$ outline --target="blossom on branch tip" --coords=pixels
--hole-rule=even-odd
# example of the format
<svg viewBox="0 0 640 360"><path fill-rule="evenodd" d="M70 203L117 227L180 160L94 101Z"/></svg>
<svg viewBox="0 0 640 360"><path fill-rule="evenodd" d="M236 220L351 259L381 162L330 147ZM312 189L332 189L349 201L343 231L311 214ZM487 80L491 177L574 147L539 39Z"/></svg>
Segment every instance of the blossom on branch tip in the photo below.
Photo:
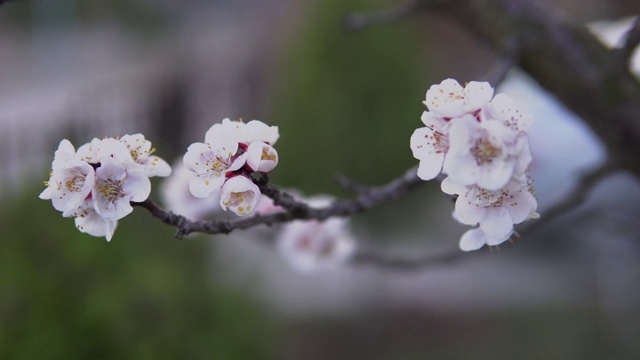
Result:
<svg viewBox="0 0 640 360"><path fill-rule="evenodd" d="M215 124L209 128L205 135L205 142L190 145L183 159L185 166L194 173L190 181L189 188L191 193L198 198L207 198L216 190L220 190L220 206L225 210L229 208L238 215L243 216L253 211L261 195L259 188L255 185L249 177L252 172L269 173L277 166L279 159L278 154L273 145L279 137L278 128L274 126L269 126L256 119L246 123L225 118L221 123Z"/></svg>
<svg viewBox="0 0 640 360"><path fill-rule="evenodd" d="M431 86L427 92L426 99L423 103L426 105L430 112L436 116L446 120L467 114L474 114L490 101L493 95L493 88L486 82L470 82L463 88L456 80L450 79L446 79L439 84Z"/></svg>
<svg viewBox="0 0 640 360"><path fill-rule="evenodd" d="M252 171L267 173L273 170L278 165L278 155L276 150L272 146L260 141L256 141L249 145L246 151L246 163Z"/></svg>
<svg viewBox="0 0 640 360"><path fill-rule="evenodd" d="M97 237L105 237L107 241L110 241L115 231L117 224L117 220L106 220L95 211L92 199L86 199L82 205L77 209L73 215L75 218L75 224L77 229L82 232Z"/></svg>
<svg viewBox="0 0 640 360"><path fill-rule="evenodd" d="M117 225L117 221L133 211L130 202L141 202L148 198L151 188L149 177L167 175L172 170L162 159L148 156L152 145L140 134L136 135L125 135L122 139L114 138L94 139L89 143L80 146L76 152L72 144L67 140L62 140L52 162L51 175L46 188L40 195L40 199L50 199L55 209L62 212L63 217L75 217L76 227L82 232L95 236L103 236L110 240Z"/></svg>
<svg viewBox="0 0 640 360"><path fill-rule="evenodd" d="M414 158L420 160L418 171L418 176L423 180L430 180L434 178L441 172L446 153L449 147L449 138L445 129L447 123L428 112L423 112L422 121L426 126L415 130L410 140L410 145Z"/></svg>
<svg viewBox="0 0 640 360"><path fill-rule="evenodd" d="M129 151L134 162L142 166L142 168L146 175L150 177L157 176L165 177L171 175L171 168L167 162L157 156L151 154L155 152L155 148L152 148L151 142L145 139L144 135L140 134L133 135L125 135L119 139L126 147Z"/></svg>
<svg viewBox="0 0 640 360"><path fill-rule="evenodd" d="M206 143L195 143L190 145L183 159L185 166L196 174L190 181L190 189L193 195L200 198L208 197L213 191L220 188L226 179L228 173L238 170L245 164L235 156L239 148L237 141L232 134L223 129L219 129L222 130L207 136Z"/></svg>
<svg viewBox="0 0 640 360"><path fill-rule="evenodd" d="M513 232L513 225L521 223L536 216L537 202L528 184L522 184L512 179L505 187L497 191L481 188L475 185L469 186L463 186L446 177L441 184L442 191L451 195L458 195L455 205L454 218L464 224L474 226L479 224L480 228L487 237L494 239L490 245L507 240Z"/></svg>
<svg viewBox="0 0 640 360"><path fill-rule="evenodd" d="M513 175L515 168L526 169L531 159L528 143L523 136L513 137L510 129L498 121L492 120L480 122L468 116L462 118L452 119L449 130L450 147L443 165L443 171L455 181L465 185L471 185L476 184L481 187L495 190L505 185Z"/></svg>
<svg viewBox="0 0 640 360"><path fill-rule="evenodd" d="M417 175L421 180L432 180L441 172L448 176L441 184L443 192L458 196L453 214L455 219L465 224L480 227L466 232L459 246L464 250L476 249L485 244L494 245L508 239L514 231L513 225L536 217L537 203L527 173L532 158L527 134L533 122L533 116L521 112L511 98L503 93L494 96L494 89L486 82L470 82L463 87L454 79L447 79L427 90L425 105L429 111L423 113L422 120L426 127L416 129L410 139L410 146L414 157L419 160Z"/></svg>
<svg viewBox="0 0 640 360"><path fill-rule="evenodd" d="M62 212L64 217L69 217L81 204L90 193L95 180L95 172L92 166L84 162L77 160L72 160L62 169L56 172L50 180L54 185L51 196L52 203L55 209Z"/></svg>
<svg viewBox="0 0 640 360"><path fill-rule="evenodd" d="M257 185L256 185L248 178L244 176L236 176L227 180L222 187L220 198L220 204L225 212L228 208L237 215L242 216L247 215L253 211L261 197L261 193Z"/></svg>
<svg viewBox="0 0 640 360"><path fill-rule="evenodd" d="M216 210L220 210L219 202L220 196L220 189L216 189L207 198L198 198L193 195L188 187L193 174L183 163L181 160L173 165L173 174L165 181L161 184L161 194L165 204L173 212L181 215L193 220L199 220L204 218Z"/></svg>
<svg viewBox="0 0 640 360"><path fill-rule="evenodd" d="M95 176L95 172L92 166L85 162L76 159L76 152L74 147L69 141L65 139L59 145L58 149L55 153L51 171L50 178L46 183L46 189L38 196L42 199L47 200L52 200L53 207L57 210L63 212L63 216L68 217L75 211L90 193L92 188Z"/></svg>
<svg viewBox="0 0 640 360"><path fill-rule="evenodd" d="M225 118L221 123L213 126L207 133L208 134L217 131L216 127L219 126L233 133L239 142L248 145L254 142L258 141L273 145L275 144L279 137L278 126L269 126L258 120L252 120L245 124L242 120L230 120L229 118Z"/></svg>
<svg viewBox="0 0 640 360"><path fill-rule="evenodd" d="M481 248L485 245L491 246L495 246L499 245L509 239L513 233L513 230L507 235L501 238L494 238L488 235L480 228L471 229L464 233L459 242L459 246L461 250L466 251L472 251L477 250Z"/></svg>
<svg viewBox="0 0 640 360"><path fill-rule="evenodd" d="M123 164L116 159L108 158L101 159L101 165L96 171L96 180L92 192L93 203L96 211L101 217L108 221L117 220L122 218L134 210L129 202L141 202L147 199L150 193L151 187L150 180L142 171L134 170L127 170Z"/></svg>

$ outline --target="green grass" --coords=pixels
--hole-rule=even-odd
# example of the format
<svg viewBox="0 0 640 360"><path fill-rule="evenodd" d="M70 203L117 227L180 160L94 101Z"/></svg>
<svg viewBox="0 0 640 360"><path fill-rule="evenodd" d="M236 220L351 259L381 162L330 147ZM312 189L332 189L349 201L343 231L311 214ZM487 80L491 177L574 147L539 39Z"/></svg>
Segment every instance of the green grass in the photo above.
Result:
<svg viewBox="0 0 640 360"><path fill-rule="evenodd" d="M270 323L258 307L245 297L221 286L211 279L209 263L213 254L210 238L179 240L173 237L174 230L154 219L142 209L136 209L133 214L122 220L111 243L78 232L73 225L73 219L63 219L50 202L37 199L38 189L33 189L10 203L4 203L1 213L3 235L0 242L0 359L108 359L117 358L154 359L199 358L234 359L252 359L269 357Z"/></svg>

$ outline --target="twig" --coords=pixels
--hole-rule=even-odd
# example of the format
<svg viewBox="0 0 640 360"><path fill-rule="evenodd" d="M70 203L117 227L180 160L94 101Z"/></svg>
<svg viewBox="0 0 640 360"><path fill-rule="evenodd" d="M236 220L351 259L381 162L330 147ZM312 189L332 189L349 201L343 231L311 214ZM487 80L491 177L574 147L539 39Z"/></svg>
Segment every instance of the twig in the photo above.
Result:
<svg viewBox="0 0 640 360"><path fill-rule="evenodd" d="M363 194L369 191L371 187L356 182L352 180L346 176L342 174L336 174L335 179L339 184L342 187L346 189L351 191L356 194Z"/></svg>
<svg viewBox="0 0 640 360"><path fill-rule="evenodd" d="M282 206L287 211L266 215L257 215L229 220L209 220L193 221L164 209L149 199L139 203L132 203L132 205L143 207L163 222L177 228L176 237L180 238L194 232L210 234L227 234L237 229L247 229L261 224L271 225L298 219L311 219L322 220L336 216L342 217L354 215L365 211L379 204L395 200L424 182L416 176L417 169L415 167L410 169L403 175L382 186L372 187L367 193L359 195L352 199L342 200L337 200L330 205L322 208L312 208L302 202L295 200L293 196L271 184L264 178L255 181L263 194L270 197L276 205Z"/></svg>
<svg viewBox="0 0 640 360"><path fill-rule="evenodd" d="M344 23L346 29L357 30L372 26L391 23L402 19L413 13L418 6L418 0L409 0L404 4L394 8L387 9L382 11L370 13L356 13L346 16Z"/></svg>
<svg viewBox="0 0 640 360"><path fill-rule="evenodd" d="M523 228L518 232L521 234L528 234L532 233L558 218L560 216L582 205L587 199L592 189L604 179L621 169L617 164L611 161L607 161L601 166L587 173L580 178L575 186L565 198L546 210L538 220L534 221L529 225Z"/></svg>
<svg viewBox="0 0 640 360"><path fill-rule="evenodd" d="M389 255L385 253L372 250L367 250L359 249L351 260L350 264L356 266L367 266L392 270L397 271L412 271L423 270L428 267L452 264L469 256L471 253L462 252L457 248L447 252L443 252L436 254L428 254L407 256Z"/></svg>
<svg viewBox="0 0 640 360"><path fill-rule="evenodd" d="M501 84L504 80L509 70L513 68L515 64L515 62L511 56L507 58L500 58L489 71L487 74L482 77L483 80L489 82L494 88Z"/></svg>
<svg viewBox="0 0 640 360"><path fill-rule="evenodd" d="M625 42L622 47L618 49L620 58L627 66L635 50L640 44L640 15L634 21L631 27L626 34Z"/></svg>
<svg viewBox="0 0 640 360"><path fill-rule="evenodd" d="M335 216L348 216L363 212L379 204L394 200L424 182L417 177L416 168L411 168L403 175L382 186L368 188L353 199L339 200L326 207L320 208L313 208L297 200L286 192L268 183L267 177L255 179L263 194L272 198L275 204L283 207L287 211L266 215L258 215L230 220L209 220L193 221L162 208L149 199L143 202L133 204L147 209L151 214L167 224L177 228L176 237L180 238L191 233L226 234L238 229L246 229L260 225L272 225L299 219L311 219L322 220ZM457 249L437 254L430 254L406 256L391 255L370 249L359 249L349 263L354 266L369 266L398 271L413 271L422 270L428 267L450 264L469 256ZM612 162L606 162L604 165L584 175L579 181L576 186L564 199L545 211L542 218L519 230L520 234L529 234L541 228L557 217L581 205L587 198L592 189L603 179L621 168ZM436 181L442 181L440 176Z"/></svg>
<svg viewBox="0 0 640 360"><path fill-rule="evenodd" d="M351 264L358 266L362 265L382 268L397 271L411 271L422 270L428 267L451 264L466 258L469 254L456 249L448 252L436 254L430 254L407 256L395 256L373 250L359 250L354 257ZM582 205L595 186L608 176L621 169L613 161L609 161L581 177L573 190L562 200L543 212L543 216L538 220L532 221L529 225L520 227L515 236L528 235L542 228L560 216Z"/></svg>

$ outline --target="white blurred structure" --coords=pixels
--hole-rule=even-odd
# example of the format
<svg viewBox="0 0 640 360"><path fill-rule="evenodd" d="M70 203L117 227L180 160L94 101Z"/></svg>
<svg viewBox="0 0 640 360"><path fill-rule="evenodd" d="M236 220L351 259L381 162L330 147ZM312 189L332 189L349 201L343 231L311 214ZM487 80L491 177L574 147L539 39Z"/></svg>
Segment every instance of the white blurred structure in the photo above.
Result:
<svg viewBox="0 0 640 360"><path fill-rule="evenodd" d="M267 4L258 3L245 7L230 1L221 1L190 8L184 4L172 4L179 9L184 8L171 31L149 36L128 32L115 22L97 23L87 27L73 26L73 6L60 7L69 11L69 26L34 24L33 36L7 31L0 31L0 147L0 191L6 192L23 183L26 176L38 176L44 178L58 142L65 137L76 137L78 142L88 142L91 138L142 132L152 141L170 143L174 151L200 139L205 130L224 117L250 117L260 106L270 58L284 37L276 35L285 28L274 24L286 24L277 19L297 10L296 6L284 6L290 1L283 0ZM34 0L34 22L46 13L48 1ZM165 152L158 147L159 155L176 156Z"/></svg>

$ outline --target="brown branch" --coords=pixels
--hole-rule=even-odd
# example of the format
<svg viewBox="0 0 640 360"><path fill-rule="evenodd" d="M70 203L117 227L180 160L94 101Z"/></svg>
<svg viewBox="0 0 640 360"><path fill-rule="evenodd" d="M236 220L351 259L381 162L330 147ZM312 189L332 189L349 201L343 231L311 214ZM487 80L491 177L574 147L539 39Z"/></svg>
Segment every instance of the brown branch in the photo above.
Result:
<svg viewBox="0 0 640 360"><path fill-rule="evenodd" d="M630 66L629 62L634 52L640 43L640 15L633 22L631 28L627 31L626 35L625 42L622 47L618 49L620 58L625 66Z"/></svg>
<svg viewBox="0 0 640 360"><path fill-rule="evenodd" d="M362 194L368 192L370 189L370 187L356 182L346 176L342 174L338 174L334 177L340 186L356 194Z"/></svg>
<svg viewBox="0 0 640 360"><path fill-rule="evenodd" d="M524 227L519 233L522 234L530 234L542 228L548 224L554 221L561 216L581 206L587 199L593 189L603 180L621 169L618 165L611 161L607 161L602 165L586 173L580 177L574 187L563 199L544 211L543 216Z"/></svg>
<svg viewBox="0 0 640 360"><path fill-rule="evenodd" d="M177 228L176 236L180 238L191 233L222 234L227 234L237 229L245 229L260 225L271 225L298 219L308 220L312 219L321 220L336 216L341 217L354 215L368 210L377 205L394 200L420 185L424 182L416 176L417 169L415 167L410 169L403 175L382 186L372 187L365 193L360 194L352 199L334 201L331 205L320 208L313 208L304 203L297 200L291 195L268 182L266 178L254 179L263 194L271 198L275 204L283 207L287 211L266 215L256 215L228 220L207 220L193 221L164 209L149 199L139 203L132 203L132 205L143 207L163 222Z"/></svg>
<svg viewBox="0 0 640 360"><path fill-rule="evenodd" d="M395 200L424 182L416 176L416 168L411 168L403 175L382 186L362 188L358 196L352 199L338 200L323 208L313 208L297 200L293 196L273 185L269 184L266 176L255 179L263 194L272 198L275 204L283 207L286 211L267 215L257 215L229 220L209 220L193 221L162 208L149 199L132 205L143 207L163 222L177 228L176 237L180 238L191 233L226 234L239 229L246 229L260 225L269 226L298 219L307 220L322 220L335 216L351 216L365 211L377 205ZM431 267L451 264L466 258L470 255L457 249L435 254L429 253L407 256L393 255L372 249L359 248L349 263L354 266L365 266L397 271L416 271ZM593 188L602 180L620 169L614 162L610 161L581 177L575 187L564 199L545 211L542 217L519 230L520 235L530 234L540 229L558 217L580 206L587 198ZM440 176L435 180L440 182L444 176Z"/></svg>
<svg viewBox="0 0 640 360"><path fill-rule="evenodd" d="M610 156L617 158L621 166L640 176L640 124L637 120L640 109L640 83L630 71L626 63L640 41L640 20L636 19L633 27L627 34L625 45L617 51L611 51L598 41L584 26L572 23L538 2L529 0L418 0L403 10L391 9L386 17L380 13L351 15L361 27L383 23L385 19L397 19L422 10L445 15L465 29L479 40L494 50L498 55L514 60L514 65L521 68L584 120L606 145ZM518 54L511 53L514 48Z"/></svg>
<svg viewBox="0 0 640 360"><path fill-rule="evenodd" d="M514 67L515 61L513 57L509 57L507 58L500 58L489 71L486 75L485 75L480 79L483 81L489 82L494 88L501 84L504 80L509 71Z"/></svg>
<svg viewBox="0 0 640 360"><path fill-rule="evenodd" d="M350 263L356 266L366 266L395 271L416 271L435 266L449 265L467 258L471 253L462 252L458 248L436 254L406 255L402 256L390 254L372 249L364 250L359 248ZM531 234L549 224L561 216L581 206L587 199L594 187L607 177L621 169L614 164L609 162L587 173L580 178L574 188L563 199L544 211L540 219L533 221L526 225L516 226L520 237Z"/></svg>
<svg viewBox="0 0 640 360"><path fill-rule="evenodd" d="M640 84L629 72L627 67L612 66L614 55L581 26L576 26L558 17L534 1L518 0L419 0L391 10L372 14L359 14L350 16L345 23L352 29L399 20L420 8L444 14L448 16L503 56L514 44L518 54L511 54L507 58L528 73L583 119L607 145L610 155L622 167L640 175L640 123L636 122L640 109ZM259 215L231 220L191 221L160 208L150 200L135 205L145 207L164 222L177 228L179 236L195 232L213 234L228 233L236 229L244 229L263 224L270 225L298 219L325 219L332 216L350 216L367 210L379 204L396 199L421 183L414 168L386 185L370 188L346 181L342 182L358 194L353 199L339 200L324 208L311 208L262 178L256 181L263 193L273 199L274 203L285 208L285 212L268 215ZM400 270L422 269L428 266L453 262L467 255L459 251L434 255L399 257L368 250L359 250L353 259L352 264ZM529 233L541 228L555 218L581 205L595 185L618 168L610 163L581 179L567 198L545 211L542 218L523 228L519 233ZM638 21L628 34L624 52L629 52L637 44L640 31ZM505 66L499 74L503 75L509 66Z"/></svg>

